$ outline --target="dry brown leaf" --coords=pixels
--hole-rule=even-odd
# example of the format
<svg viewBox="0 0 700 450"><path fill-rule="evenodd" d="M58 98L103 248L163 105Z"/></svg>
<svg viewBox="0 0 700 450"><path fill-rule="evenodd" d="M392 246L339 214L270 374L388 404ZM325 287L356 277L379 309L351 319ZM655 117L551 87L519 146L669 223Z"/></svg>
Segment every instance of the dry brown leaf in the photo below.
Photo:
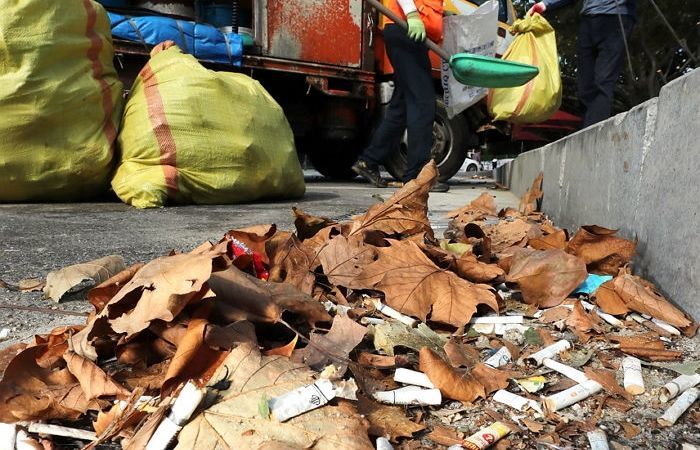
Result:
<svg viewBox="0 0 700 450"><path fill-rule="evenodd" d="M264 351L263 354L266 356L279 356L290 357L294 351L298 340L298 335L295 334L294 338L288 343L284 345Z"/></svg>
<svg viewBox="0 0 700 450"><path fill-rule="evenodd" d="M74 377L78 380L87 400L90 400L105 396L115 396L121 398L129 397L130 392L118 383L93 362L87 359L82 357L71 351L67 351L63 356L69 370Z"/></svg>
<svg viewBox="0 0 700 450"><path fill-rule="evenodd" d="M440 269L425 255L415 243L408 241L391 241L391 246L378 249L379 258L365 269L358 279L358 283L384 292L387 304L403 313L425 320L429 314L432 321L448 324L458 327L468 322L476 311L478 305L483 304L497 312L499 308L496 296L489 286L471 283L458 277L454 273Z"/></svg>
<svg viewBox="0 0 700 450"><path fill-rule="evenodd" d="M18 282L18 289L22 292L33 292L42 291L45 286L45 281L41 279L37 278L30 278L28 279L23 279Z"/></svg>
<svg viewBox="0 0 700 450"><path fill-rule="evenodd" d="M521 420L530 431L535 433L539 433L544 430L545 426L539 422L536 421L531 419L525 418L521 419Z"/></svg>
<svg viewBox="0 0 700 450"><path fill-rule="evenodd" d="M626 439L632 439L637 436L641 433L641 428L629 422L620 422L620 424L624 430L624 434Z"/></svg>
<svg viewBox="0 0 700 450"><path fill-rule="evenodd" d="M619 335L609 335L607 339L619 343L621 347L642 347L652 349L665 349L664 343L659 338L659 337L653 334L648 334L644 335L623 336Z"/></svg>
<svg viewBox="0 0 700 450"><path fill-rule="evenodd" d="M514 246L519 247L524 247L528 241L528 236L534 226L523 219L518 218L511 221L506 221L502 220L491 226L483 227L485 234L491 239L491 251L495 254L503 253L507 249Z"/></svg>
<svg viewBox="0 0 700 450"><path fill-rule="evenodd" d="M463 434L457 430L438 425L434 425L432 431L428 434L425 437L436 443L441 445L448 446L459 445L464 443Z"/></svg>
<svg viewBox="0 0 700 450"><path fill-rule="evenodd" d="M214 306L219 317L225 318L228 323L239 320L248 320L255 322L275 323L279 321L284 311L290 311L306 319L309 324L313 325L318 322L330 322L331 318L321 304L308 295L301 292L290 284L262 281L233 267L226 270L214 273L209 280L209 286L216 295Z"/></svg>
<svg viewBox="0 0 700 450"><path fill-rule="evenodd" d="M318 255L318 258L323 268L324 273L332 284L353 288L358 285L355 281L367 265L371 264L376 258L377 252L375 247L365 244L361 235L352 235L347 238L341 235L331 238L326 245L322 247Z"/></svg>
<svg viewBox="0 0 700 450"><path fill-rule="evenodd" d="M400 407L384 405L378 403L360 395L358 398L358 412L367 418L370 424L368 432L371 435L388 437L395 442L398 438L403 437L411 438L413 434L424 429L426 426L411 421L406 415L405 409Z"/></svg>
<svg viewBox="0 0 700 450"><path fill-rule="evenodd" d="M617 231L593 225L581 227L568 244L566 251L581 258L587 266L589 272L612 275L616 275L621 267L630 262L635 252L636 243L616 236Z"/></svg>
<svg viewBox="0 0 700 450"><path fill-rule="evenodd" d="M323 217L317 217L305 213L300 209L292 206L293 213L295 217L294 223L299 239L303 241L312 237L318 233L322 229L337 223L330 219Z"/></svg>
<svg viewBox="0 0 700 450"><path fill-rule="evenodd" d="M327 334L321 334L316 332L311 335L309 344L301 350L296 350L292 356L293 361L305 364L313 369L320 370L331 363L340 368L339 372L340 376L345 372L348 362L348 355L363 339L368 329L346 316L336 315L330 330Z"/></svg>
<svg viewBox="0 0 700 450"><path fill-rule="evenodd" d="M17 343L8 346L4 348L0 349L0 381L7 367L12 360L20 353L27 348L28 344L24 343Z"/></svg>
<svg viewBox="0 0 700 450"><path fill-rule="evenodd" d="M523 375L517 372L493 368L479 362L470 372L474 379L484 387L486 395L490 394L501 389L506 389L509 384L509 380Z"/></svg>
<svg viewBox="0 0 700 450"><path fill-rule="evenodd" d="M269 258L266 249L266 243L276 234L277 230L276 225L272 224L268 224L266 225L258 225L242 229L232 230L227 232L221 242L229 240L232 238L237 240L245 245L248 249L261 255L263 263L269 264Z"/></svg>
<svg viewBox="0 0 700 450"><path fill-rule="evenodd" d="M305 242L301 242L295 235L289 235L288 239L276 249L274 253L271 257L269 280L275 282L282 282L290 284L307 294L311 294L315 280L314 271L320 264L317 253Z"/></svg>
<svg viewBox="0 0 700 450"><path fill-rule="evenodd" d="M630 401L620 398L607 397L605 401L606 406L609 406L619 411L624 413L628 411L634 407L634 406Z"/></svg>
<svg viewBox="0 0 700 450"><path fill-rule="evenodd" d="M547 324L548 323L552 323L567 319L571 313L570 309L560 305L555 307L544 310L542 314L539 318L539 322Z"/></svg>
<svg viewBox="0 0 700 450"><path fill-rule="evenodd" d="M506 280L517 283L521 289L524 301L529 304L535 304L541 307L552 307L559 304L579 285L587 278L587 272L585 266L581 260L560 250L551 250L541 251L525 249L515 255Z"/></svg>
<svg viewBox="0 0 700 450"><path fill-rule="evenodd" d="M407 357L402 355L393 356L383 355L378 355L365 352L360 352L357 359L358 364L365 366L368 366L381 369L393 369L393 368L407 365L409 361Z"/></svg>
<svg viewBox="0 0 700 450"><path fill-rule="evenodd" d="M683 352L670 350L644 347L638 347L626 346L620 348L621 351L627 354L649 361L666 361L683 360Z"/></svg>
<svg viewBox="0 0 700 450"><path fill-rule="evenodd" d="M69 346L68 341L72 335L79 332L84 326L65 326L55 328L45 335L35 335L34 340L39 349L36 354L36 362L40 367L51 368L63 367L64 363L63 358L63 354L68 350Z"/></svg>
<svg viewBox="0 0 700 450"><path fill-rule="evenodd" d="M592 369L588 367L584 369L585 374L588 378L597 382L603 386L603 390L608 394L613 394L632 401L633 396L617 383L615 372L605 369Z"/></svg>
<svg viewBox="0 0 700 450"><path fill-rule="evenodd" d="M475 283L485 283L494 282L498 279L505 277L505 271L495 264L486 264L478 261L474 254L466 254L466 253L455 261L455 272L461 277Z"/></svg>
<svg viewBox="0 0 700 450"><path fill-rule="evenodd" d="M281 423L262 417L259 408L261 401L275 397L314 382L314 373L307 367L294 363L290 359L279 356L262 356L253 344L243 343L231 352L212 379L218 381L224 379L231 383L228 389L221 390L218 401L192 419L180 432L176 449L256 448L273 445L277 448L313 448L319 450L366 449L372 446L367 436L367 425L351 404L338 400L338 406L326 405ZM261 430L254 433L245 433L249 430Z"/></svg>
<svg viewBox="0 0 700 450"><path fill-rule="evenodd" d="M130 281L133 277L145 264L143 263L137 263L127 268L110 278L106 280L89 291L87 296L88 300L94 307L96 313L100 313L104 307L119 291L124 285Z"/></svg>
<svg viewBox="0 0 700 450"><path fill-rule="evenodd" d="M471 368L480 361L480 354L476 349L469 345L457 341L453 339L449 339L443 348L451 365L457 367Z"/></svg>
<svg viewBox="0 0 700 450"><path fill-rule="evenodd" d="M580 333L586 333L592 330L598 332L602 332L602 331L599 325L600 321L597 317L585 311L580 301L576 301L574 304L574 308L569 316L566 320L566 324L570 329L578 331Z"/></svg>
<svg viewBox="0 0 700 450"><path fill-rule="evenodd" d="M109 410L105 411L99 411L96 419L92 423L94 429L97 436L101 436L122 414L122 409L119 403L115 403Z"/></svg>
<svg viewBox="0 0 700 450"><path fill-rule="evenodd" d="M497 211L497 207L493 195L488 192L484 191L475 199L466 206L448 212L445 216L449 218L455 218L466 213L473 211L478 211L490 215L496 215Z"/></svg>
<svg viewBox="0 0 700 450"><path fill-rule="evenodd" d="M437 182L438 171L435 162L431 160L421 171L417 177L406 184L386 201L382 203L373 205L363 216L354 220L350 235L361 234L367 231L375 230L384 232L389 235L397 234L407 236L424 232L432 236L432 230L427 215L427 204L429 189Z"/></svg>
<svg viewBox="0 0 700 450"><path fill-rule="evenodd" d="M631 274L625 270L621 270L618 276L602 285L596 293L597 305L605 312L612 314L623 314L630 311L634 311L651 316L669 323L679 328L691 327L693 323L684 313L674 306L659 293L651 283Z"/></svg>
<svg viewBox="0 0 700 450"><path fill-rule="evenodd" d="M438 355L429 348L425 347L419 351L419 369L427 375L430 380L442 393L445 396L452 399L471 403L479 397L484 398L486 397L484 386L471 375L470 373L453 368Z"/></svg>
<svg viewBox="0 0 700 450"><path fill-rule="evenodd" d="M542 198L544 193L542 190L542 185L544 174L542 171L536 177L530 189L526 191L521 199L520 204L520 212L525 215L527 215L537 210L536 201Z"/></svg>
<svg viewBox="0 0 700 450"><path fill-rule="evenodd" d="M558 230L553 233L542 236L529 239L528 244L531 247L538 250L543 250L556 249L565 250L567 246L567 242L568 238L566 230Z"/></svg>
<svg viewBox="0 0 700 450"><path fill-rule="evenodd" d="M44 288L44 296L58 302L67 293L74 288L80 286L85 282L89 281L93 284L99 284L115 275L125 269L124 259L120 256L116 255L112 255L79 264L68 266L56 271L49 272L46 279L46 285Z"/></svg>

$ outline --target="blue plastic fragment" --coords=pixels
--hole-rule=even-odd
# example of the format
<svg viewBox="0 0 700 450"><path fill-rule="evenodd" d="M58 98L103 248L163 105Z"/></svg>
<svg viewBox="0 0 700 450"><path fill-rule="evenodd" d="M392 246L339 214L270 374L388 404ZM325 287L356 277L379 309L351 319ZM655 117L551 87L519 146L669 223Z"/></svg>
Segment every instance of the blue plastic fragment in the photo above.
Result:
<svg viewBox="0 0 700 450"><path fill-rule="evenodd" d="M607 275L603 275L589 274L585 281L580 285L576 289L572 294L586 294L590 295L594 293L602 284L612 279L614 277Z"/></svg>

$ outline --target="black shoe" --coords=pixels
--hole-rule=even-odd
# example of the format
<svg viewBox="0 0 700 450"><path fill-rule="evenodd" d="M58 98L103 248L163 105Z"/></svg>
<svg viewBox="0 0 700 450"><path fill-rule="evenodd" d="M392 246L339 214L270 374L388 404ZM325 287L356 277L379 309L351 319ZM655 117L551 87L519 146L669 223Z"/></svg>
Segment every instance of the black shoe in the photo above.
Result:
<svg viewBox="0 0 700 450"><path fill-rule="evenodd" d="M352 167L353 171L364 178L375 186L378 187L387 187L386 181L382 178L378 169L370 167L366 161L362 160L358 160Z"/></svg>
<svg viewBox="0 0 700 450"><path fill-rule="evenodd" d="M430 192L444 193L449 191L449 186L447 183L441 182L438 181L430 190Z"/></svg>

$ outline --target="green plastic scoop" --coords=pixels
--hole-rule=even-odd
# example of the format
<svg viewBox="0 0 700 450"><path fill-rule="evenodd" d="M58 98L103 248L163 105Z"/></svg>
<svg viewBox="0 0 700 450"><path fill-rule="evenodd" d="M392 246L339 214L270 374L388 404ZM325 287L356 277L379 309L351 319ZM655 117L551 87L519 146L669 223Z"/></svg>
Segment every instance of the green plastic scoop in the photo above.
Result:
<svg viewBox="0 0 700 450"><path fill-rule="evenodd" d="M449 63L450 67L456 79L462 84L481 87L496 88L517 87L526 83L538 75L540 69L531 65L499 59L497 58L465 53L450 55L433 41L426 39L424 44ZM408 29L407 23L398 17L378 0L364 0L403 28Z"/></svg>

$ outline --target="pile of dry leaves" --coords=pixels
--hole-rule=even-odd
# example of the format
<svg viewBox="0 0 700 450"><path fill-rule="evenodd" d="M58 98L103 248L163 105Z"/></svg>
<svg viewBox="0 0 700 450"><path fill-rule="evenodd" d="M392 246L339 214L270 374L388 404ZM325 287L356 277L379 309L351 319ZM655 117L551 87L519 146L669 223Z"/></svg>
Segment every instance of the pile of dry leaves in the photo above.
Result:
<svg viewBox="0 0 700 450"><path fill-rule="evenodd" d="M615 231L596 226L582 227L573 237L533 210L539 179L523 201L521 209L499 211L488 193L453 213L444 240L434 236L427 215L428 192L437 175L432 163L413 181L364 214L342 224L294 210L296 233L281 231L271 224L229 231L219 243L205 243L189 253L176 253L126 268L88 292L94 311L85 324L62 328L0 351L0 419L18 442L50 448L55 445L137 449L147 448L311 448L318 449L391 448L385 437L399 448L438 448L458 444L470 448L485 448L466 437L497 421L511 434L496 444L500 448L583 447L587 432L596 431L607 410L634 411L636 398L619 384L621 360L628 354L649 361L681 361L689 356L674 344L696 332L697 324L662 297L652 285L629 271L636 243L615 236ZM656 420L673 399L639 425L622 421L626 436L640 435L642 427L659 428ZM613 276L590 294L572 294L591 274ZM583 407L557 404L556 393L579 388ZM678 423L698 421L697 408L679 419ZM554 344L559 347L541 358L537 352ZM171 445L167 427L179 433ZM646 386L647 394L660 386Z"/></svg>

